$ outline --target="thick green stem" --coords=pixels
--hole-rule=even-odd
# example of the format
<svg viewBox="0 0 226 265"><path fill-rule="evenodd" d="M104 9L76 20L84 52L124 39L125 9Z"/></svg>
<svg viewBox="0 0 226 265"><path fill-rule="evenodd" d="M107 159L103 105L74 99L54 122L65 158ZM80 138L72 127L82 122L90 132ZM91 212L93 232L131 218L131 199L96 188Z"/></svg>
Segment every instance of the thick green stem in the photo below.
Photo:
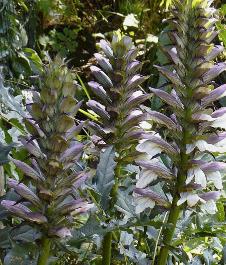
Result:
<svg viewBox="0 0 226 265"><path fill-rule="evenodd" d="M48 259L50 254L51 242L48 238L43 238L41 244L41 248L38 260L37 265L47 265L48 263Z"/></svg>
<svg viewBox="0 0 226 265"><path fill-rule="evenodd" d="M103 249L102 265L110 265L111 263L111 253L112 237L112 232L108 232L104 237L102 245Z"/></svg>
<svg viewBox="0 0 226 265"><path fill-rule="evenodd" d="M173 200L172 207L168 217L167 224L166 228L165 228L163 233L164 235L163 240L164 246L161 248L157 265L166 265L169 252L170 245L172 241L176 226L179 216L181 209L178 205L177 207L178 198L179 200L178 196L175 196Z"/></svg>
<svg viewBox="0 0 226 265"><path fill-rule="evenodd" d="M178 165L178 173L177 180L175 186L175 191L171 207L167 221L166 226L163 230L163 244L165 244L161 247L159 257L157 263L159 265L166 265L167 263L168 256L170 247L175 231L177 223L180 213L183 208L183 205L179 206L177 204L180 197L180 195L179 197L180 191L184 184L186 179L187 173L187 166L189 158L189 157L186 153L186 145L188 141L189 135L189 131L185 130L184 128L181 150L181 154L180 161ZM188 123L190 118L186 116Z"/></svg>

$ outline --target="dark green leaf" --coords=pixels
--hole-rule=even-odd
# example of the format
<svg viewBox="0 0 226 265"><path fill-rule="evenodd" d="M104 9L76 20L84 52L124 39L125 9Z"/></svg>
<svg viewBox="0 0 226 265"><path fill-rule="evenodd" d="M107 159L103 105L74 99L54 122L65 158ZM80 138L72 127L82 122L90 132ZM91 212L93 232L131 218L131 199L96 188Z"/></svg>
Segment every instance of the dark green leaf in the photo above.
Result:
<svg viewBox="0 0 226 265"><path fill-rule="evenodd" d="M10 247L10 243L9 236L10 228L4 227L6 228L0 229L0 239L1 237L0 244L0 248L3 249L8 248Z"/></svg>
<svg viewBox="0 0 226 265"><path fill-rule="evenodd" d="M105 211L109 206L110 193L115 182L114 177L114 171L116 164L115 160L114 162L115 154L114 147L110 146L100 155L100 161L97 167L96 179L97 181L97 189L101 196L101 205Z"/></svg>
<svg viewBox="0 0 226 265"><path fill-rule="evenodd" d="M34 251L35 250L35 246L25 244L27 245L25 246L14 245L12 249L8 252L4 259L4 265L36 265L37 263L37 261L31 258L29 254L30 254L30 251Z"/></svg>
<svg viewBox="0 0 226 265"><path fill-rule="evenodd" d="M24 48L23 50L26 56L30 62L30 66L33 72L36 74L40 73L42 70L42 62L40 58L36 52L36 51L33 50L29 48Z"/></svg>
<svg viewBox="0 0 226 265"><path fill-rule="evenodd" d="M75 244L81 240L87 239L92 237L94 234L103 235L106 233L106 229L102 228L100 225L100 224L95 217L96 216L90 216L90 217L85 225L79 229L75 229L72 233L72 240L71 238L69 242L71 245Z"/></svg>
<svg viewBox="0 0 226 265"><path fill-rule="evenodd" d="M33 242L37 239L41 237L41 233L40 233L35 229L30 226L26 225L20 227L19 228L13 229L11 233L10 234L11 239L15 240L16 241L31 242Z"/></svg>
<svg viewBox="0 0 226 265"><path fill-rule="evenodd" d="M0 141L0 165L2 165L8 162L9 161L8 159L8 155L11 150L13 146L13 144L7 145L9 146L3 145Z"/></svg>
<svg viewBox="0 0 226 265"><path fill-rule="evenodd" d="M119 190L118 193L116 207L118 210L124 214L124 218L128 219L134 217L135 215L135 208L132 203L133 198L131 197L133 196L129 195L127 191L125 191Z"/></svg>

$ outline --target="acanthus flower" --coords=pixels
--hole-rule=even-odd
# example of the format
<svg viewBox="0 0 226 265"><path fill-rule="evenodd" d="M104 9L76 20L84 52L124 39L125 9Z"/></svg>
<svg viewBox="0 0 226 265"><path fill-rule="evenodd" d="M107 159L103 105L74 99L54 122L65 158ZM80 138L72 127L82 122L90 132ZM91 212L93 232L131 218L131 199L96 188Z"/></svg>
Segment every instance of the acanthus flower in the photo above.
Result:
<svg viewBox="0 0 226 265"><path fill-rule="evenodd" d="M156 204L154 196L147 196L146 190L152 188L159 181L168 195L170 206L168 220L169 227L164 228L163 244L159 256L158 264L166 264L169 248L178 219L182 210L200 207L204 212L215 213L216 209L215 203L221 194L222 184L222 176L224 172L224 163L212 161L210 155L206 161L206 154L211 153L217 154L226 152L225 133L221 130L226 128L226 109L212 110L213 103L226 95L226 85L222 85L215 89L211 81L226 69L226 63L214 64L213 60L222 51L222 47L212 45L211 42L216 35L214 26L215 16L214 8L210 9L211 1L175 0L170 20L169 18L170 28L167 32L171 42L163 49L167 56L170 69L166 66L156 66L172 88L172 93L151 88L152 92L169 106L168 115L148 110L149 121L157 124L163 133L162 138L151 135L143 137L143 141L137 146L137 150L151 156L152 160L157 158L159 163L165 164L161 175L152 169L147 169L147 163L137 164L141 166L141 171L134 194L139 187L139 196L143 196L146 200L150 199L150 209ZM165 167L174 176L170 179L162 177ZM220 191L211 191L215 189Z"/></svg>
<svg viewBox="0 0 226 265"><path fill-rule="evenodd" d="M97 99L88 101L87 105L91 109L99 116L99 122L90 122L89 127L108 145L113 145L115 148L117 153L120 153L120 158L121 162L127 155L127 154L135 151L134 147L144 132L142 125L146 119L147 115L142 112L139 105L148 99L150 95L145 93L139 86L148 78L137 73L142 68L142 63L135 59L137 55L138 51L134 46L131 39L127 36L121 37L114 35L111 43L104 40L100 41L99 45L103 53L96 53L95 57L99 66L91 66L91 71L97 81L92 81L88 83L91 90L95 95Z"/></svg>
<svg viewBox="0 0 226 265"><path fill-rule="evenodd" d="M82 128L82 124L75 124L74 118L82 103L75 100L76 88L72 74L66 67L63 60L58 57L46 67L42 79L42 86L40 90L32 90L33 100L27 103L28 114L23 118L28 132L28 136L20 138L21 142L24 147L30 153L30 161L27 163L11 158L12 161L24 174L30 181L26 181L27 185L12 179L8 179L8 186L21 196L21 202L7 200L3 200L1 204L13 215L19 217L33 226L36 225L42 233L43 238L59 238L71 236L70 231L76 222L77 214L85 213L94 206L93 204L81 199L76 190L79 188L89 175L87 171L76 172L72 172L71 168L80 158L84 148L83 144L77 141L76 136Z"/></svg>
<svg viewBox="0 0 226 265"><path fill-rule="evenodd" d="M103 39L99 44L103 54L95 54L96 59L99 67L95 66L91 66L91 71L97 82L92 81L88 83L92 91L96 95L97 99L88 101L87 106L98 115L98 122L89 122L89 128L100 138L102 146L114 146L116 166L114 178L115 184L111 191L112 198L110 203L115 206L118 190L120 188L122 179L120 175L122 165L126 165L132 163L139 154L135 148L138 142L142 137L145 131L142 127L148 125L144 123L148 115L141 110L140 105L150 97L150 94L145 93L142 89L141 84L149 77L143 76L138 73L143 64L136 60L138 51L134 46L131 38L126 36L122 37L114 34L111 44ZM113 234L107 233L103 239L103 255L102 264L111 264L110 256L111 250L111 242L109 242ZM112 210L110 214L114 214L114 209L110 209Z"/></svg>

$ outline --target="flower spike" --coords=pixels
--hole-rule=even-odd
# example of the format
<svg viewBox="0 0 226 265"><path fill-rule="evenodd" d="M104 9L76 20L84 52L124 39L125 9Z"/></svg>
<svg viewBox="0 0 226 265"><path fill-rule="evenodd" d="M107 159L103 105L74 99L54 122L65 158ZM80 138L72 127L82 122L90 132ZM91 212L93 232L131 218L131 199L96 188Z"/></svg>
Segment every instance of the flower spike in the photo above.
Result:
<svg viewBox="0 0 226 265"><path fill-rule="evenodd" d="M107 145L114 145L119 154L122 150L126 156L130 149L138 140L141 134L140 122L146 119L146 114L143 114L139 109L139 105L148 99L150 95L143 92L140 85L148 78L137 73L143 64L136 60L137 50L133 45L131 38L125 36L121 38L115 35L111 43L110 43L102 39L99 44L103 53L96 53L95 57L99 66L91 66L91 71L96 80L88 83L92 91L95 95L97 99L88 101L87 105L91 109L99 116L99 123L90 122L90 126L95 132L99 136L104 140Z"/></svg>
<svg viewBox="0 0 226 265"><path fill-rule="evenodd" d="M25 137L21 138L21 142L32 157L30 161L32 165L26 163L18 160L12 159L12 161L30 180L32 184L29 187L12 179L8 180L8 186L16 191L22 198L23 202L19 203L7 200L3 200L1 204L14 215L23 219L31 223L31 225L38 224L40 229L45 237L63 237L71 235L70 230L74 224L76 216L89 210L93 206L86 201L76 197L75 190L79 188L86 179L87 172L73 172L69 169L80 158L83 151L83 144L77 141L75 135L82 129L82 124L78 125L75 124L74 117L82 104L75 99L76 89L72 73L68 70L63 61L57 56L45 69L42 79L42 86L40 91L33 91L33 102L29 103L28 108L29 114L25 119L25 124L32 137Z"/></svg>
<svg viewBox="0 0 226 265"><path fill-rule="evenodd" d="M154 185L158 182L162 182L164 191L170 194L170 204L168 220L163 232L163 247L161 248L157 264L162 265L166 264L169 250L178 219L182 210L200 207L203 212L213 213L217 210L215 203L221 194L222 184L222 174L225 169L225 163L212 161L211 156L207 159L206 153L218 154L226 152L225 133L221 130L226 128L226 112L224 107L214 112L210 107L219 99L226 95L225 84L215 89L213 79L221 73L226 70L226 63L214 64L214 59L224 49L220 46L215 46L211 42L216 35L215 28L216 17L214 8L210 6L212 1L190 0L173 0L172 14L169 20L170 28L168 33L171 43L162 49L167 54L168 62L167 66L156 66L160 73L167 79L167 83L171 85L172 93L157 89L150 88L152 92L170 106L168 115L148 110L148 117L151 122L156 123L157 128L161 128L162 136L146 136L137 147L138 151L145 153L151 161L136 161L142 169L138 178L137 186L134 192L135 199L139 190L138 205L141 196L150 200L150 206L146 203L146 207L152 208L157 205L155 197L149 191L149 186ZM162 162L163 153L165 162L167 156L167 168Z"/></svg>

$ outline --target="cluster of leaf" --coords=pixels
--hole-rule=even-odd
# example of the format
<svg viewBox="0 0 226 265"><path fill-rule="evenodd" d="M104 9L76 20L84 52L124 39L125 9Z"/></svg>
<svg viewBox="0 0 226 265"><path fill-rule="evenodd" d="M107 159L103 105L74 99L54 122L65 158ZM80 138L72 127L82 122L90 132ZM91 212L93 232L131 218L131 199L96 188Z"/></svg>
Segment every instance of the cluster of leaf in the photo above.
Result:
<svg viewBox="0 0 226 265"><path fill-rule="evenodd" d="M59 54L72 60L75 55L78 59L74 62L76 66L84 62L84 57L86 58L88 53L91 57L95 48L94 45L87 45L87 43L92 44L93 38L91 35L95 30L95 25L98 19L102 19L100 14L95 12L95 8L98 8L93 3L78 1L67 1L63 0L55 2L47 0L45 1L39 0L34 7L36 12L36 17L38 12L42 13L42 17L37 17L40 21L40 25L37 25L39 35L36 36L37 46L41 45L42 52L47 51L51 54ZM77 52L77 47L83 51L81 52ZM100 3L101 7L104 8L105 4ZM79 62L79 58L81 58L81 63Z"/></svg>
<svg viewBox="0 0 226 265"><path fill-rule="evenodd" d="M70 29L66 27L61 31L63 32L56 31L56 29L54 29L49 32L49 36L41 36L39 40L40 44L43 45L44 49L50 49L50 45L53 51L59 54L64 57L65 57L75 52L78 46L77 39L78 34L81 29Z"/></svg>
<svg viewBox="0 0 226 265"><path fill-rule="evenodd" d="M26 47L28 41L27 34L22 24L18 18L18 15L16 9L16 5L13 0L3 1L2 0L0 8L1 34L0 32L1 39L0 44L0 62L1 66L5 66L5 73L12 76L13 74L18 76L21 74L25 76L32 73L32 72L37 73L41 70L41 61L39 57L35 51L31 49Z"/></svg>

